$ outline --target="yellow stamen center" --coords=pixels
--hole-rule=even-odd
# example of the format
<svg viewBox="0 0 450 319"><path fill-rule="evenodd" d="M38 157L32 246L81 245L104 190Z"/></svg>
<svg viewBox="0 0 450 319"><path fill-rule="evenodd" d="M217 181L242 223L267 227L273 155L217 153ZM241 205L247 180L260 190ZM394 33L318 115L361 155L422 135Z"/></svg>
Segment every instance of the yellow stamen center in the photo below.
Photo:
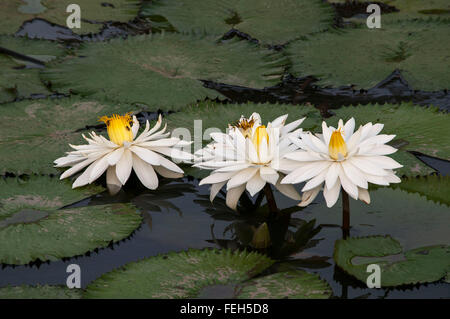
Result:
<svg viewBox="0 0 450 319"><path fill-rule="evenodd" d="M339 159L339 155L337 154L341 154L343 157L347 156L347 144L345 144L344 137L343 139L341 129L338 129L331 134L330 143L328 146L328 152L330 153L330 157L335 160L337 161Z"/></svg>
<svg viewBox="0 0 450 319"><path fill-rule="evenodd" d="M255 147L259 153L259 147L265 136L267 144L269 141L269 137L265 126L264 125L260 125L262 126L257 127L253 135L253 139L252 141L255 146Z"/></svg>
<svg viewBox="0 0 450 319"><path fill-rule="evenodd" d="M254 120L253 118L249 120L245 118L241 118L239 122L235 125L233 125L237 128L238 128L245 138L250 138L251 136L251 131L254 124Z"/></svg>
<svg viewBox="0 0 450 319"><path fill-rule="evenodd" d="M340 159L339 158L338 154L341 154L344 158L347 154L347 146L342 136L341 129L338 129L332 133L329 144L329 154L332 159L336 160Z"/></svg>
<svg viewBox="0 0 450 319"><path fill-rule="evenodd" d="M123 116L115 114L111 117L103 116L99 120L105 123L107 128L108 135L111 141L118 145L123 145L123 141L133 142L133 136L131 128L131 122L132 120L130 115L126 114Z"/></svg>

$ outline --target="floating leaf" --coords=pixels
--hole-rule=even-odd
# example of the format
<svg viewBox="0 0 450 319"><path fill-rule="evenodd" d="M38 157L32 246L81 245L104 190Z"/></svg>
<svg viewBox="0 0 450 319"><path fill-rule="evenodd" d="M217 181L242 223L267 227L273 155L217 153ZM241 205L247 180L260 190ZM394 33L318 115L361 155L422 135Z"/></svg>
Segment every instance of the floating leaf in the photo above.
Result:
<svg viewBox="0 0 450 319"><path fill-rule="evenodd" d="M405 249L411 249L415 247L450 244L450 235L448 228L450 221L450 211L447 205L436 203L416 193L409 193L398 188L394 189L386 187L369 190L372 203L368 205L360 201L350 201L351 222L351 233L362 236L371 235L388 234L398 239ZM328 208L324 205L309 205L303 210L304 218L308 220L315 218L320 225L341 225L342 219L342 202L339 198L337 203L332 208Z"/></svg>
<svg viewBox="0 0 450 319"><path fill-rule="evenodd" d="M70 289L66 287L62 286L51 286L47 285L39 286L27 286L24 285L20 286L9 286L0 288L0 299L81 299L81 289Z"/></svg>
<svg viewBox="0 0 450 319"><path fill-rule="evenodd" d="M16 98L27 98L34 94L50 94L50 90L40 81L39 72L44 66L12 57L4 54L0 55L0 67L2 70L0 77L0 103L13 101ZM17 38L9 36L0 36L0 47L2 47L33 58L45 62L62 55L64 50L58 43L42 40L31 40L23 38Z"/></svg>
<svg viewBox="0 0 450 319"><path fill-rule="evenodd" d="M398 12L394 12L382 15L382 28L384 23L394 21L401 19L420 18L425 18L435 16L447 17L450 13L450 5L448 0L429 0L425 1L421 0L378 0L377 2L386 4L399 10ZM344 3L349 0L327 0L331 3ZM367 0L357 1L368 5L374 2L373 1ZM366 19L361 19L361 22L365 23Z"/></svg>
<svg viewBox="0 0 450 319"><path fill-rule="evenodd" d="M372 237L350 238L346 240L337 240L335 247L334 258L338 266L361 281L366 282L367 277L371 274L367 272L367 266L373 263L381 267L381 286L386 287L438 281L446 276L450 271L450 246L446 245L423 247L404 252L399 242L389 236L374 236Z"/></svg>
<svg viewBox="0 0 450 319"><path fill-rule="evenodd" d="M0 175L9 172L16 174L31 173L58 173L57 169L53 167L53 161L59 157L64 156L65 152L70 150L68 143L77 144L85 144L80 132L88 125L94 125L99 124L98 120L99 116L111 114L115 112L122 113L133 111L135 107L121 104L112 105L106 102L100 102L92 100L82 100L75 98L65 99L44 99L32 101L24 101L2 105L0 117L1 124L0 129ZM26 156L20 156L16 154L26 154Z"/></svg>
<svg viewBox="0 0 450 319"><path fill-rule="evenodd" d="M183 0L159 0L150 2L143 7L142 14L158 21L163 16L178 32L198 32L216 35L222 35L233 28L245 33L256 39L269 44L282 44L309 33L322 31L332 26L334 17L334 11L330 5L319 0L287 0L275 2L271 0L229 0L225 1L219 0L205 1Z"/></svg>
<svg viewBox="0 0 450 319"><path fill-rule="evenodd" d="M79 56L68 59L60 64L54 64L42 75L52 83L52 88L61 91L70 91L84 95L97 95L116 101L147 104L166 110L179 107L209 97L214 99L221 94L204 87L200 80L208 80L243 86L262 88L278 82L282 74L286 60L280 53L264 49L246 41L234 40L217 44L214 38L165 33L132 37L127 39L116 39L106 42L85 44L79 52Z"/></svg>
<svg viewBox="0 0 450 319"><path fill-rule="evenodd" d="M111 21L115 21L126 22L133 19L138 13L139 7L139 1L135 0L109 0L106 2L103 0L78 0L75 2L71 0L53 0L33 1L27 0L28 5L21 0L10 0L2 2L2 9L0 12L0 30L6 34L12 34L18 31L23 22L36 18L41 18L62 26L66 26L66 20L73 12L66 12L68 5L74 3L80 5L81 15L81 28L73 28L72 31L79 34L94 33L99 31L103 26L102 22Z"/></svg>
<svg viewBox="0 0 450 319"><path fill-rule="evenodd" d="M435 175L431 176L417 178L411 178L403 179L401 183L392 185L393 188L399 188L406 191L410 193L417 193L425 196L429 200L450 206L450 177L446 176L440 176Z"/></svg>
<svg viewBox="0 0 450 319"><path fill-rule="evenodd" d="M70 183L46 176L32 176L26 181L15 178L0 179L0 243L0 263L11 264L26 264L38 259L42 261L51 261L83 254L96 248L105 247L111 242L116 242L129 236L141 224L141 218L132 205L128 204L117 204L58 209L100 191L102 187L92 186L72 190Z"/></svg>
<svg viewBox="0 0 450 319"><path fill-rule="evenodd" d="M317 275L300 270L299 270L277 273L270 275L253 279L242 285L238 298L249 299L323 299L331 297L332 293L331 287Z"/></svg>
<svg viewBox="0 0 450 319"><path fill-rule="evenodd" d="M450 161L450 126L448 125L450 118L450 114L439 112L438 108L432 107L427 108L410 104L389 104L381 105L375 104L373 105L359 105L355 107L343 107L334 111L337 115L326 122L335 126L341 117L344 121L354 117L356 122L357 127L369 122L385 124L381 134L393 134L397 136L390 144L400 150L395 153L390 155L405 167L397 170L398 174L408 176L427 175L434 171L414 156L406 151L415 151Z"/></svg>
<svg viewBox="0 0 450 319"><path fill-rule="evenodd" d="M271 265L273 261L263 255L255 253L239 252L232 252L228 250L190 250L180 253L171 253L148 258L137 262L131 263L109 273L105 274L93 282L87 287L85 297L91 298L195 298L206 286L235 284L251 278Z"/></svg>
<svg viewBox="0 0 450 319"><path fill-rule="evenodd" d="M450 75L444 66L448 65L448 53L450 49L450 34L447 29L450 21L444 20L410 21L400 21L386 25L381 28L368 29L365 25L354 28L317 34L308 38L293 42L286 49L288 55L293 62L291 72L298 76L314 75L320 79L319 85L339 86L344 85L355 85L360 88L369 89L388 77L394 70L399 69L406 80L412 88L430 91L447 89L450 82Z"/></svg>

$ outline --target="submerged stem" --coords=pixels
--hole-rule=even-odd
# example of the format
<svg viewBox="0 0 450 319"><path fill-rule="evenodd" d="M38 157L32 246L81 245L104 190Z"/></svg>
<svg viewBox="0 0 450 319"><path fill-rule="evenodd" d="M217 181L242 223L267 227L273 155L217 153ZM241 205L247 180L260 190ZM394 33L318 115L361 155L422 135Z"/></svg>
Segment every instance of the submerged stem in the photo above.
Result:
<svg viewBox="0 0 450 319"><path fill-rule="evenodd" d="M269 184L267 182L264 188L264 189L267 201L269 207L270 213L278 213L279 210L278 210L274 197L272 190Z"/></svg>
<svg viewBox="0 0 450 319"><path fill-rule="evenodd" d="M342 207L343 211L342 220L342 234L344 240L348 237L349 237L350 225L350 214L349 197L347 193L343 190L342 193Z"/></svg>

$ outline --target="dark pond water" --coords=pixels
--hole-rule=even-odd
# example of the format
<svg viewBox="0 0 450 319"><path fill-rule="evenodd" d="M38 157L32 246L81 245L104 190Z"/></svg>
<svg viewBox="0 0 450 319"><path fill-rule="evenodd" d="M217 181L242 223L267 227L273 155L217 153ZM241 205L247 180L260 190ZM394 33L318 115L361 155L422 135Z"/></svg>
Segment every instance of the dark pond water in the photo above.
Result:
<svg viewBox="0 0 450 319"><path fill-rule="evenodd" d="M75 206L95 205L113 202L123 202L130 201L136 205L143 214L144 222L129 238L106 248L77 257L62 261L21 266L14 266L3 265L0 270L0 286L27 284L65 284L67 276L66 269L69 264L77 264L81 267L83 288L104 273L110 271L127 263L170 251L181 251L190 248L220 247L235 248L244 248L248 242L248 230L259 225L266 219L256 214L237 214L227 208L220 196L211 204L209 200L209 190L207 186L198 187L198 180L187 178L177 181L167 181L156 191L149 191L136 188L137 181L134 175L129 187L113 198L104 193L70 205ZM272 239L272 247L264 252L280 261L267 272L273 272L285 267L294 267L317 273L331 285L334 297L341 298L450 298L450 284L442 282L389 289L369 289L362 283L347 275L335 265L332 257L335 241L343 236L340 226L340 202L332 210L326 208L320 194L315 202L306 208L284 215L289 217L269 219L268 223ZM399 192L404 195L391 194L397 201L394 206L405 206L412 200L412 205L416 208L415 198L420 202L427 202L418 195L407 194L398 190L383 189L372 191L372 204L361 209L356 202L351 201L352 217L350 236L379 235L389 234L398 239L406 249L450 240L449 234L443 229L449 224L437 225L443 221L432 223L434 237L423 241L417 239L426 236L430 231L420 218L407 221L405 227L396 227L396 218L404 218L400 215L393 218L390 214L398 209L387 209L382 206L386 195L382 192ZM316 234L304 241L301 246L293 250L285 249L286 239L308 221L316 219L315 227L321 225ZM296 207L296 202L275 192L276 201L281 210ZM374 214L380 210L387 210L387 214Z"/></svg>

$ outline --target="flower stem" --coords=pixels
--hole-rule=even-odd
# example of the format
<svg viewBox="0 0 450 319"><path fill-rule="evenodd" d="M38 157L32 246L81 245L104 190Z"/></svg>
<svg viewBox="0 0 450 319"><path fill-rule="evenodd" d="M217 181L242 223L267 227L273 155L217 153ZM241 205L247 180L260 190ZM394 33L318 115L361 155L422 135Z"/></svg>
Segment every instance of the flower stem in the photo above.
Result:
<svg viewBox="0 0 450 319"><path fill-rule="evenodd" d="M342 223L342 234L344 240L348 237L349 237L350 227L350 214L349 197L347 193L343 190L342 193L342 205L343 213L342 218L343 216Z"/></svg>
<svg viewBox="0 0 450 319"><path fill-rule="evenodd" d="M272 190L269 184L267 182L264 188L264 189L267 201L269 208L271 214L276 213L279 211L276 204Z"/></svg>

